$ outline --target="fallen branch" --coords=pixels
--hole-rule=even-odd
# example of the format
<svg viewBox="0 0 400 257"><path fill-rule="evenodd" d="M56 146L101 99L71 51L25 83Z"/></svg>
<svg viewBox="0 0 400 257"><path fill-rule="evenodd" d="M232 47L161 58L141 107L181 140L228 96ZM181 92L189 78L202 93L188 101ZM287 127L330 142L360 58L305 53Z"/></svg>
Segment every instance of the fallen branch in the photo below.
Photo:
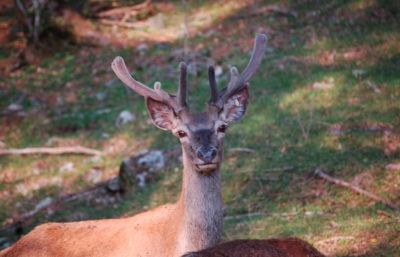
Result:
<svg viewBox="0 0 400 257"><path fill-rule="evenodd" d="M375 200L383 203L392 208L396 210L398 210L398 206L392 202L387 199L381 197L362 189L350 183L332 177L324 173L321 169L317 168L315 171L315 174L328 181L337 184L351 189L357 192Z"/></svg>
<svg viewBox="0 0 400 257"><path fill-rule="evenodd" d="M147 0L142 3L137 5L131 6L127 6L114 8L110 10L100 12L96 14L96 16L102 18L115 16L122 15L122 16L126 14L127 13L132 12L136 13L136 11L146 8L151 4L151 0Z"/></svg>
<svg viewBox="0 0 400 257"><path fill-rule="evenodd" d="M249 173L253 172L256 173L273 172L286 171L294 169L294 166L282 166L284 167L279 167L266 169L262 170L247 170L236 172L236 174L245 173Z"/></svg>
<svg viewBox="0 0 400 257"><path fill-rule="evenodd" d="M53 200L49 198L51 200L46 201L40 206L37 205L34 209L20 215L16 217L10 219L11 222L7 224L2 223L4 225L0 227L0 231L5 231L12 230L16 227L27 222L35 215L42 212L53 212L57 211L62 210L66 203L93 196L100 190L106 187L112 179L102 181L96 184L91 187L78 192L62 196L59 199Z"/></svg>
<svg viewBox="0 0 400 257"><path fill-rule="evenodd" d="M97 21L104 25L112 26L116 26L128 28L144 28L148 26L148 23L144 21L129 22L121 21L117 21L104 19L100 19Z"/></svg>
<svg viewBox="0 0 400 257"><path fill-rule="evenodd" d="M297 12L296 12L292 10L280 7L277 5L270 5L258 9L254 11L247 13L234 15L233 17L236 18L247 18L253 16L261 15L270 12L274 12L279 13L285 15L290 15L294 17L296 17L298 16Z"/></svg>
<svg viewBox="0 0 400 257"><path fill-rule="evenodd" d="M80 146L71 146L73 147L69 147L47 148L36 148L14 149L0 149L0 156L3 155L18 155L39 154L54 154L52 155L61 154L73 153L77 154L98 155L102 155L102 152L94 149L87 148Z"/></svg>

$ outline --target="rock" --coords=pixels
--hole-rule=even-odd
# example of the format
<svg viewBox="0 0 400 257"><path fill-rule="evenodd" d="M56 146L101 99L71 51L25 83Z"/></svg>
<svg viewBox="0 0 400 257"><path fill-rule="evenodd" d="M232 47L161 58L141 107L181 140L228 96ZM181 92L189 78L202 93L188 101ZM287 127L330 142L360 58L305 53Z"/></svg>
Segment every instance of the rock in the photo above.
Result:
<svg viewBox="0 0 400 257"><path fill-rule="evenodd" d="M140 187L144 187L148 181L154 177L158 171L165 167L165 160L163 152L158 150L151 150L145 149L140 151L134 155L130 157L125 159L122 163L120 167L120 171L118 177L118 181L120 188L124 191L128 191L135 187L136 185Z"/></svg>
<svg viewBox="0 0 400 257"><path fill-rule="evenodd" d="M316 89L329 89L334 87L335 86L334 83L334 78L330 77L328 78L318 82L314 82L312 85L313 88Z"/></svg>
<svg viewBox="0 0 400 257"><path fill-rule="evenodd" d="M115 178L110 179L108 182L107 188L112 191L115 192L120 191L121 189L119 182L118 177L113 177Z"/></svg>
<svg viewBox="0 0 400 257"><path fill-rule="evenodd" d="M354 75L356 78L360 77L366 73L366 71L361 69L356 69L352 70L353 77Z"/></svg>
<svg viewBox="0 0 400 257"><path fill-rule="evenodd" d="M147 51L149 48L147 44L143 43L139 45L136 49L136 51L140 52Z"/></svg>
<svg viewBox="0 0 400 257"><path fill-rule="evenodd" d="M11 104L8 106L7 106L6 110L10 112L14 112L21 111L23 109L22 105L13 103Z"/></svg>
<svg viewBox="0 0 400 257"><path fill-rule="evenodd" d="M88 172L84 174L83 179L84 181L93 183L94 184L99 183L102 179L102 169L98 167L92 167Z"/></svg>
<svg viewBox="0 0 400 257"><path fill-rule="evenodd" d="M123 110L119 115L115 123L116 128L117 127L120 127L122 125L126 124L126 123L134 121L136 118L136 116L134 114L127 110Z"/></svg>
<svg viewBox="0 0 400 257"><path fill-rule="evenodd" d="M97 100L101 101L105 99L106 99L107 95L107 93L105 92L98 92L94 94Z"/></svg>
<svg viewBox="0 0 400 257"><path fill-rule="evenodd" d="M156 29L160 30L165 28L164 18L163 13L162 14L161 12L156 15L147 19L147 23L149 24L150 28Z"/></svg>
<svg viewBox="0 0 400 257"><path fill-rule="evenodd" d="M53 198L49 197L46 197L46 198L42 200L35 206L34 210L37 211L48 206L49 205L53 202Z"/></svg>
<svg viewBox="0 0 400 257"><path fill-rule="evenodd" d="M74 170L74 163L70 162L68 162L66 163L59 168L59 173L70 172Z"/></svg>

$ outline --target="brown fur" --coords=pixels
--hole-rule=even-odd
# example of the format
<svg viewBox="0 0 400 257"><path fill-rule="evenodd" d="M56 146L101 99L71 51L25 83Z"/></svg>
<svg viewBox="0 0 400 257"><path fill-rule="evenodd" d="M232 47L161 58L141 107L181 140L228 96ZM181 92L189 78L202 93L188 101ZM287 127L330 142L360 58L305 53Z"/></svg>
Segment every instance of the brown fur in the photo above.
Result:
<svg viewBox="0 0 400 257"><path fill-rule="evenodd" d="M238 240L230 241L196 252L189 253L182 256L183 257L323 257L325 256L321 253L309 243L301 239L293 237L288 238L274 239L260 239L262 240L250 239Z"/></svg>

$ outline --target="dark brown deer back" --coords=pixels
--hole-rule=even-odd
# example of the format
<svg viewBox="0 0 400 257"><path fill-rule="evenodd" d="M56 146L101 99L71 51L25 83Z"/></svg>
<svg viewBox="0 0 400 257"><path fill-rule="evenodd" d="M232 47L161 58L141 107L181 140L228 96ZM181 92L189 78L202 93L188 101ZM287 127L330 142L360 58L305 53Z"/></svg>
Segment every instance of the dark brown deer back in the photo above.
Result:
<svg viewBox="0 0 400 257"><path fill-rule="evenodd" d="M262 240L269 244L281 249L289 256L298 257L321 257L325 256L321 253L309 243L301 239L294 237L287 237L289 238L272 239Z"/></svg>
<svg viewBox="0 0 400 257"><path fill-rule="evenodd" d="M225 242L210 248L199 251L186 254L181 257L323 257L325 256L321 253L309 243L301 239L293 237L288 238L274 239L260 239L262 240L251 239L237 240Z"/></svg>

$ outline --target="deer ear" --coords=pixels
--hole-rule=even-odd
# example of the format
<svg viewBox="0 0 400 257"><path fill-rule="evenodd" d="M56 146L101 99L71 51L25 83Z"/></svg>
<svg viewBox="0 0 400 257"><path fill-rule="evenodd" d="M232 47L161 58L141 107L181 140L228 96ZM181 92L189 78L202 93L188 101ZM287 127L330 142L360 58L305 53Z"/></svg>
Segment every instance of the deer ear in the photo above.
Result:
<svg viewBox="0 0 400 257"><path fill-rule="evenodd" d="M176 125L176 123L177 119L171 106L163 102L157 101L150 97L146 97L146 103L149 113L154 124L159 128L165 130L172 130Z"/></svg>
<svg viewBox="0 0 400 257"><path fill-rule="evenodd" d="M238 92L229 97L224 104L223 107L222 113L220 114L222 119L228 123L230 123L238 120L245 114L247 107L248 100L249 94L249 85L247 82L244 87Z"/></svg>

